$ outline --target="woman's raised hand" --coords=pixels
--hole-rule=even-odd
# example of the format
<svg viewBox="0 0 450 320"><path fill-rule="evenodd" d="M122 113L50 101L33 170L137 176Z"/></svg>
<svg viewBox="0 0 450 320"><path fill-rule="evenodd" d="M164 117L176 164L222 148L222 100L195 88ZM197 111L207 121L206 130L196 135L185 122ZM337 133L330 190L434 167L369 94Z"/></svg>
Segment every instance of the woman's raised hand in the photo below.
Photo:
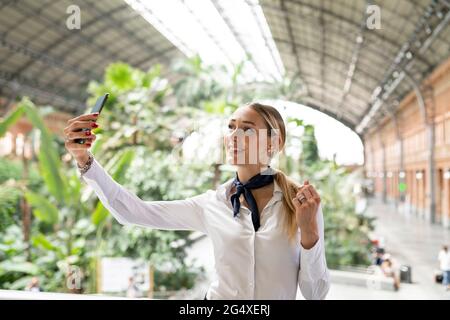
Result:
<svg viewBox="0 0 450 320"><path fill-rule="evenodd" d="M98 114L93 114L87 114L78 116L67 121L67 127L64 128L65 146L66 148L80 165L84 165L88 159L88 150L97 137L90 131L98 126L95 121L97 120ZM74 141L76 139L85 139L85 144L80 144Z"/></svg>

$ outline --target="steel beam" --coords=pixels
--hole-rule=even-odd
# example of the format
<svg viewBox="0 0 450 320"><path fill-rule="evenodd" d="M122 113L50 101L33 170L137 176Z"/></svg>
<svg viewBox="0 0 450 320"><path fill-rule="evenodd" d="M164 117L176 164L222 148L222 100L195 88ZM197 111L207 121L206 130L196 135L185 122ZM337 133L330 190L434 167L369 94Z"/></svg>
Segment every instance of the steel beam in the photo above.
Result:
<svg viewBox="0 0 450 320"><path fill-rule="evenodd" d="M224 13L223 9L217 1L218 0L212 0L211 2L222 17L225 23L235 38L236 40L243 49L247 56L248 56L252 57L245 43L241 38L241 36L234 28L232 24L228 18ZM264 73L258 64L255 63L252 58L250 60L250 61L258 72L262 75L264 75Z"/></svg>
<svg viewBox="0 0 450 320"><path fill-rule="evenodd" d="M409 72L417 58L426 51L450 21L450 13L449 9L440 22L435 25L427 32L424 30L423 21L427 21L429 15L429 11L433 12L438 2L434 1L428 6L414 31L411 35L408 42L403 45L388 70L384 79L378 86L380 89L372 103L367 108L356 129L358 131L363 131L370 125L373 115L394 91L405 77L405 71Z"/></svg>
<svg viewBox="0 0 450 320"><path fill-rule="evenodd" d="M428 160L428 165L427 169L428 173L430 190L429 191L429 204L428 213L430 217L430 221L434 224L436 221L436 193L435 150L435 131L434 110L427 110L427 108L423 94L417 82L408 72L404 71L406 80L411 84L414 90L418 104L419 109L427 132Z"/></svg>

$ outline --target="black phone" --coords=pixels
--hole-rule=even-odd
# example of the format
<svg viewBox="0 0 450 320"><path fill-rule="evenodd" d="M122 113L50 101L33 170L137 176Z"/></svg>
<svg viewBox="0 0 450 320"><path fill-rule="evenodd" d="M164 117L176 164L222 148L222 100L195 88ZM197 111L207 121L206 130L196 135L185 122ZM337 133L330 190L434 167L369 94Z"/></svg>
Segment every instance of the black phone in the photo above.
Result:
<svg viewBox="0 0 450 320"><path fill-rule="evenodd" d="M105 93L105 94L98 98L92 110L91 109L91 113L96 113L98 112L100 114L109 96L109 93ZM79 138L74 140L75 143L84 144L86 140L87 139L81 139ZM80 130L78 131L88 131L92 129L84 128Z"/></svg>

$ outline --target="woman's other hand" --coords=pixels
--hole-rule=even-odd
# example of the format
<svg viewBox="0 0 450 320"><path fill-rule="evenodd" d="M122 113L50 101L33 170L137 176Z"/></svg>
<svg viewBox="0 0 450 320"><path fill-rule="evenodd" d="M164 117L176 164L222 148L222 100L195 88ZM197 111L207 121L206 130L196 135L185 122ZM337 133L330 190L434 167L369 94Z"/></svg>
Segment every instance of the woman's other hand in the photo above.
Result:
<svg viewBox="0 0 450 320"><path fill-rule="evenodd" d="M316 216L320 204L321 198L313 186L309 184L309 180L306 180L303 185L298 190L296 197L292 200L296 210L296 220L301 232L301 245L306 249L312 248L319 239L319 235Z"/></svg>

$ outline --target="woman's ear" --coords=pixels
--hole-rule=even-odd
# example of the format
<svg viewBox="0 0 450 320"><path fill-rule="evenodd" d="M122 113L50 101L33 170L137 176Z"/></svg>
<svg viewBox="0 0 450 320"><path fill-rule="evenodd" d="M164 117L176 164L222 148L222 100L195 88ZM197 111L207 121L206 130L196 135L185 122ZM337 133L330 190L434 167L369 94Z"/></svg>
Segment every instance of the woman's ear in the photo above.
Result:
<svg viewBox="0 0 450 320"><path fill-rule="evenodd" d="M272 136L269 140L268 147L268 152L270 152L272 157L275 153L276 153L280 151L280 146L282 141L280 136L278 135L274 135L276 136Z"/></svg>

